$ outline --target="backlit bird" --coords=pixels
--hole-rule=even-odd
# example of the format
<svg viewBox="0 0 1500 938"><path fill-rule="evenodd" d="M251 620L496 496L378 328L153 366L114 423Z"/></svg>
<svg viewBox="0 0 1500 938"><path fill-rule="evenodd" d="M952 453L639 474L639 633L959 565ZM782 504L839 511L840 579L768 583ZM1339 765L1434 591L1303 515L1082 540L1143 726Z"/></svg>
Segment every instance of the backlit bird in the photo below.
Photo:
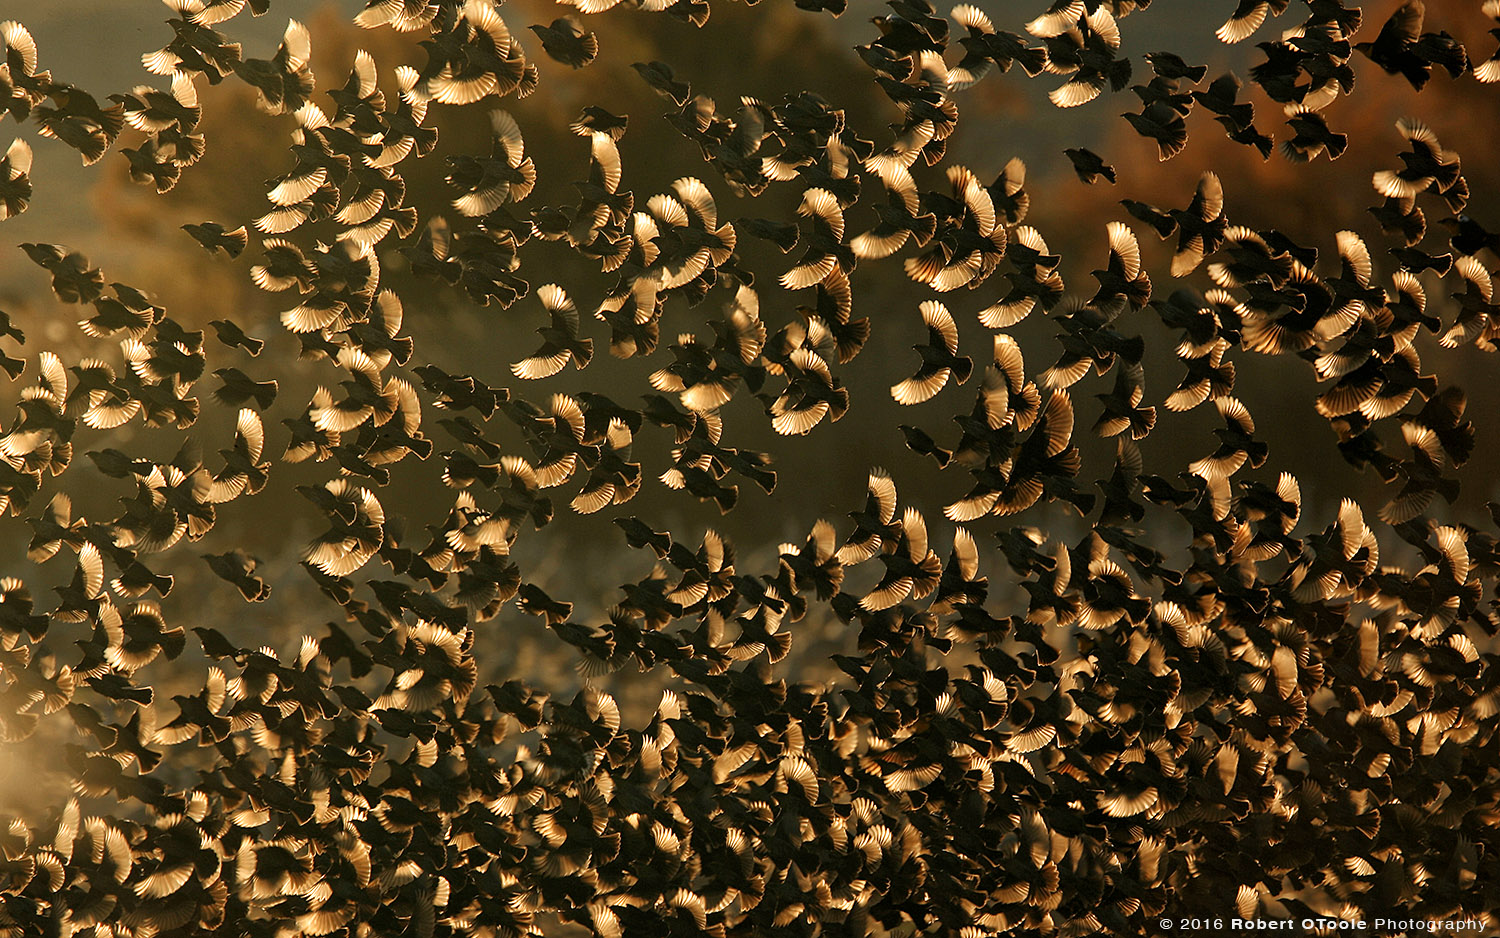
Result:
<svg viewBox="0 0 1500 938"><path fill-rule="evenodd" d="M29 176L33 155L29 144L22 138L17 137L10 145L0 163L0 221L20 214L27 209L32 192L32 185Z"/></svg>
<svg viewBox="0 0 1500 938"><path fill-rule="evenodd" d="M951 375L959 385L966 381L973 369L972 358L958 355L958 331L951 315L943 304L936 301L927 301L920 305L923 321L928 331L928 342L912 346L921 354L922 363L916 374L891 387L892 397L899 403L910 405L921 403L933 398L948 382Z"/></svg>
<svg viewBox="0 0 1500 938"><path fill-rule="evenodd" d="M554 20L550 26L533 25L529 28L538 35L547 54L557 61L575 68L581 68L591 63L598 56L599 46L597 38L593 32L585 31L573 16L565 16Z"/></svg>

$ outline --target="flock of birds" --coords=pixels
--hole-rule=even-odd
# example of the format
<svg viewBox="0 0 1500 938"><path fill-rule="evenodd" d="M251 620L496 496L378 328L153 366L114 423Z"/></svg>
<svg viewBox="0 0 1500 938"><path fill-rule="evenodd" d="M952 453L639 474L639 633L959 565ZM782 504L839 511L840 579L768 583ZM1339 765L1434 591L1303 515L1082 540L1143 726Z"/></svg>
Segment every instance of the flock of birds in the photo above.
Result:
<svg viewBox="0 0 1500 938"><path fill-rule="evenodd" d="M1128 201L1102 232L1091 284L1079 291L1028 216L1026 166L1012 159L991 183L945 158L964 89L1013 68L1062 80L1049 96L1062 109L1130 88L1141 104L1126 120L1168 160L1184 151L1189 113L1201 104L1235 141L1269 156L1275 144L1238 78L1159 51L1140 85L1122 34L1150 0L1057 0L1014 34L968 3L943 16L922 0L891 0L859 57L902 117L885 145L858 137L835 105L812 92L723 111L658 61L634 66L727 189L747 197L784 185L802 193L794 218L721 218L710 185L691 175L640 201L624 184L625 117L591 105L571 125L590 150L576 204L523 209L539 175L514 116L491 109L489 149L447 157L450 206L406 206L401 164L435 152L429 109L535 92L542 75L492 0L370 0L356 24L424 36L425 66L397 66L389 98L367 52L319 99L306 28L293 21L271 59L251 59L221 30L247 0L170 0L172 40L142 63L171 84L97 98L51 75L24 25L1 23L0 105L93 164L130 128L142 142L122 150L135 180L168 192L205 152L197 90L236 76L271 114L295 114L291 168L268 183L269 210L248 226L184 225L204 248L236 259L260 241L250 278L288 301L279 321L332 376L267 439L278 391L251 323L216 319L211 338L61 244L21 245L101 350L92 358L0 358L20 392L17 416L0 430L0 506L30 524L29 562L72 568L54 603L11 575L0 581L0 737L14 747L57 718L78 730L62 747L75 796L46 819L0 818L0 935L518 935L573 921L597 934L1138 934L1178 909L1244 916L1475 915L1493 927L1500 902L1500 796L1492 766L1500 691L1493 585L1500 572L1500 529L1427 520L1476 446L1463 391L1423 372L1418 346L1496 348L1500 237L1471 216L1460 156L1415 118L1400 122L1389 168L1371 179L1381 245L1339 230L1332 259L1280 232L1231 223L1220 178L1207 171L1183 209ZM881 468L844 526L821 519L766 572L738 569L733 545L715 532L685 540L617 510L645 485L636 439L663 430L671 456L658 481L728 513L745 483L774 490L773 456L727 443L726 415L760 412L782 436L823 432L852 406L841 377L873 330L852 301L856 268L901 255L904 274L936 295L981 287L989 305L961 325L941 298L919 304L927 337L889 394L912 407L972 381L974 403L946 422L900 426L906 445L965 483L936 539ZM239 644L171 609L172 576L157 570L266 485L282 440L281 462L331 461L328 482L298 488L328 525L304 553L306 571L346 615L290 654ZM1249 81L1281 114L1286 159L1338 158L1348 143L1323 110L1353 89L1359 56L1420 90L1435 72L1500 81L1500 51L1480 62L1410 0L1373 28L1341 0L1300 0L1307 17L1267 42ZM1273 470L1249 408L1234 396L1237 353L1301 357L1324 385L1313 405L1337 433L1339 455L1396 486L1377 512L1346 498L1328 526L1307 525L1296 478ZM540 344L508 367L517 384L449 372L419 357L380 269L398 251L414 274L539 321ZM594 315L616 358L657 354L668 301L720 304L709 335L672 331L639 405L587 391L527 401L523 383L587 367L596 348L566 287L521 279L531 240L564 243L613 281ZM605 622L580 622L509 556L518 535L553 519L555 489L578 514L606 513L652 572L622 589ZM483 626L511 602L576 650L585 674L665 668L674 682L645 726L624 726L617 702L591 684L567 700L518 678L479 688ZM201 415L198 382L211 378L211 402L236 413L233 441L208 459L191 439L167 462L103 446L82 453L123 494L118 518L86 520L57 485L83 447L130 423L188 431ZM454 505L424 540L387 514L379 490L407 458L431 460ZM1223 423L1201 456L1172 478L1148 473L1140 447L1162 416L1212 404ZM799 620L846 622L859 636L833 684L783 676ZM1090 432L1115 441L1113 469L1095 485L1082 484L1073 386L1113 371ZM1141 317L1178 329L1181 379L1163 399L1147 394ZM199 692L159 699L146 675L187 648L186 623L212 662ZM601 54L600 38L567 15L532 29L549 58L579 69ZM0 163L0 219L28 209L33 151L19 136ZM1055 500L1088 519L1076 545L1001 519ZM202 559L249 603L271 598L254 558L237 549ZM1289 10L1291 0L1240 0L1217 36L1240 43ZM1059 345L1032 371L1010 329L1032 315L1054 321ZM1169 292L1152 288L1136 232L1175 240ZM739 262L744 235L789 255L770 287ZM641 0L636 6L702 25L705 0ZM1066 150L1084 183L1118 178L1098 153ZM1145 528L1176 515L1187 546L1169 556ZM988 600L990 575L1024 589L1024 610ZM1415 564L1383 562L1377 533L1397 536ZM796 316L762 317L781 288L796 293ZM1500 22L1500 0L1443 7ZM496 418L521 434L522 452L497 443ZM19 324L0 314L0 342L26 343ZM844 0L796 0L803 9L843 13ZM569 0L585 16L614 0Z"/></svg>

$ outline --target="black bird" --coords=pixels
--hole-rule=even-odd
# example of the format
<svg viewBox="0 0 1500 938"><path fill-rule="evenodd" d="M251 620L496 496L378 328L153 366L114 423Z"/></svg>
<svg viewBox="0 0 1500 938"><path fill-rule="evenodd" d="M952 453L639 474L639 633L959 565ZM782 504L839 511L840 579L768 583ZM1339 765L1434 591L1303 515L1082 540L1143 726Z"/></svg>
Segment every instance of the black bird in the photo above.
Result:
<svg viewBox="0 0 1500 938"><path fill-rule="evenodd" d="M1158 146L1159 160L1164 161L1176 156L1185 147L1187 138L1186 125L1182 115L1170 105L1162 101L1154 101L1146 105L1140 113L1126 113L1122 115L1135 129L1139 135L1154 140Z"/></svg>
<svg viewBox="0 0 1500 938"><path fill-rule="evenodd" d="M1255 134L1253 123L1254 107L1251 102L1237 102L1241 81L1233 72L1227 72L1214 80L1206 90L1190 92L1197 103L1216 115L1216 120L1224 126L1231 138L1244 143L1235 136L1246 133Z"/></svg>
<svg viewBox="0 0 1500 938"><path fill-rule="evenodd" d="M910 596L919 600L936 589L942 578L942 563L936 553L929 548L925 521L918 510L910 506L905 509L899 525L899 532L893 544L894 550L877 555L886 569L880 581L860 601L861 607L872 612L890 608Z"/></svg>
<svg viewBox="0 0 1500 938"><path fill-rule="evenodd" d="M32 184L29 176L33 155L29 144L22 138L18 137L10 145L0 163L0 221L19 215L27 210L32 193Z"/></svg>
<svg viewBox="0 0 1500 938"><path fill-rule="evenodd" d="M222 380L222 386L214 391L215 398L227 406L238 407L248 401L254 400L258 408L263 411L269 409L276 396L278 385L275 380L257 382L238 369L230 367L218 369L213 373Z"/></svg>
<svg viewBox="0 0 1500 938"><path fill-rule="evenodd" d="M1144 395L1144 370L1139 363L1126 362L1117 369L1115 386L1110 393L1095 395L1104 403L1104 410L1094 428L1101 437L1117 437L1128 429L1132 440L1143 439L1156 424L1156 412L1153 406L1142 406Z"/></svg>
<svg viewBox="0 0 1500 938"><path fill-rule="evenodd" d="M1415 198L1395 198L1387 197L1381 205L1368 208L1385 234L1400 234L1408 247L1413 246L1420 242L1425 235L1427 228L1425 215L1421 209L1415 205Z"/></svg>
<svg viewBox="0 0 1500 938"><path fill-rule="evenodd" d="M1128 57L1117 57L1121 42L1120 30L1109 8L1098 4L1087 16L1076 10L1076 3L1069 2L1066 6L1066 14L1079 13L1062 31L1053 33L1051 26L1042 30L1046 35L1033 31L1033 35L1042 35L1047 49L1047 69L1055 73L1069 75L1068 81L1049 93L1049 98L1057 107L1070 108L1085 104L1100 95L1106 86L1118 92L1128 84L1131 73L1131 64ZM1028 25L1029 32L1039 20Z"/></svg>
<svg viewBox="0 0 1500 938"><path fill-rule="evenodd" d="M490 113L492 140L490 156L482 158L463 154L447 158L451 169L445 181L461 194L453 200L453 206L462 216L471 217L487 216L505 203L523 201L530 193L535 183L536 175L532 160L524 155L524 141L518 124L507 111L495 110Z"/></svg>
<svg viewBox="0 0 1500 938"><path fill-rule="evenodd" d="M1107 318L1114 319L1127 305L1139 311L1151 297L1151 283L1141 263L1139 244L1132 230L1121 222L1110 222L1107 226L1110 253L1106 269L1092 271L1093 275L1100 285L1090 304L1102 311Z"/></svg>
<svg viewBox="0 0 1500 938"><path fill-rule="evenodd" d="M1237 43L1247 38L1260 28L1268 14L1281 15L1290 4L1290 0L1239 0L1238 4L1225 23L1220 26L1216 32L1217 38L1226 43Z"/></svg>
<svg viewBox="0 0 1500 938"><path fill-rule="evenodd" d="M1274 147L1274 141L1271 136L1260 133L1252 123L1241 126L1234 124L1232 118L1225 116L1221 116L1214 119L1225 127L1229 137L1233 142L1252 147L1259 151L1263 158L1268 158Z"/></svg>
<svg viewBox="0 0 1500 938"><path fill-rule="evenodd" d="M916 374L892 386L891 395L897 402L908 405L921 403L935 396L947 383L951 375L958 384L963 384L973 371L972 358L958 355L958 331L951 315L944 305L936 301L927 301L921 304L921 312L928 331L928 342L912 346L921 354L922 363Z"/></svg>
<svg viewBox="0 0 1500 938"><path fill-rule="evenodd" d="M986 14L973 5L961 4L951 10L951 17L967 30L968 35L958 39L965 51L965 56L949 73L949 87L954 90L960 90L981 80L992 67L998 67L1001 72L1008 72L1013 64L1019 64L1029 77L1035 77L1044 69L1046 57L1044 48L1030 46L1024 37L1002 30L997 31Z"/></svg>
<svg viewBox="0 0 1500 938"><path fill-rule="evenodd" d="M18 123L30 116L32 109L44 99L51 82L50 71L36 71L39 60L37 46L28 29L21 22L7 21L0 25L0 39L3 43L5 61L0 64L0 97L4 97L1 106L12 115Z"/></svg>
<svg viewBox="0 0 1500 938"><path fill-rule="evenodd" d="M124 284L116 283L111 285L116 293L115 297L101 296L93 300L97 315L79 323L81 329L92 337L106 337L122 332L134 339L141 339L165 312L163 308L154 304L141 293Z"/></svg>
<svg viewBox="0 0 1500 938"><path fill-rule="evenodd" d="M273 115L297 112L308 100L314 89L314 77L310 68L311 52L310 35L305 26L295 20L290 20L277 51L271 60L243 59L232 64L235 73L258 92L260 107Z"/></svg>
<svg viewBox="0 0 1500 938"><path fill-rule="evenodd" d="M676 80L672 68L667 64L656 61L631 65L656 92L674 103L677 107L684 107L691 93L690 87L687 83Z"/></svg>
<svg viewBox="0 0 1500 938"><path fill-rule="evenodd" d="M232 229L225 229L222 225L212 222L205 222L200 224L187 224L180 226L212 254L221 249L231 258L237 258L248 245L248 236L244 226Z"/></svg>
<svg viewBox="0 0 1500 938"><path fill-rule="evenodd" d="M443 29L428 46L428 61L415 77L411 93L417 99L429 99L448 104L470 104L492 94L498 97L514 92L523 97L536 87L539 76L534 65L528 64L520 44L512 37L504 20L495 7L487 3L468 3L442 20Z"/></svg>
<svg viewBox="0 0 1500 938"><path fill-rule="evenodd" d="M953 455L952 451L941 447L936 442L927 432L917 427L901 425L897 428L903 432L908 448L920 455L932 457L940 469L946 467Z"/></svg>
<svg viewBox="0 0 1500 938"><path fill-rule="evenodd" d="M1500 80L1500 47L1486 60L1473 65L1473 74L1476 80L1485 83L1494 83ZM1500 3L1495 0L1486 0L1481 11L1496 21L1500 23ZM1500 39L1500 29L1492 28L1488 31L1493 38Z"/></svg>
<svg viewBox="0 0 1500 938"><path fill-rule="evenodd" d="M1130 90L1141 100L1143 108L1158 104L1167 106L1174 114L1184 118L1190 113L1196 101L1191 92L1181 91L1181 82L1177 79L1170 79L1157 74L1145 85L1133 85Z"/></svg>
<svg viewBox="0 0 1500 938"><path fill-rule="evenodd" d="M71 251L62 245L48 244L22 243L21 247L33 261L52 274L52 289L61 301L72 303L92 302L102 294L104 283L103 275L99 268L90 268L86 257L78 252Z"/></svg>
<svg viewBox="0 0 1500 938"><path fill-rule="evenodd" d="M231 42L208 24L201 23L189 14L180 19L174 18L167 21L174 29L174 40L162 49L142 56L142 64L153 74L168 76L180 71L205 74L211 84L217 84L234 69L241 59L241 45Z"/></svg>
<svg viewBox="0 0 1500 938"><path fill-rule="evenodd" d="M1222 243L1228 224L1224 214L1224 199L1222 185L1217 175L1207 171L1201 177L1193 198L1186 210L1174 210L1169 213L1179 232L1178 245L1172 260L1171 273L1173 277L1181 277L1195 270L1205 256L1215 253Z"/></svg>
<svg viewBox="0 0 1500 938"><path fill-rule="evenodd" d="M1404 118L1397 122L1397 129L1409 143L1410 151L1399 154L1404 166L1399 170L1381 170L1376 172L1372 181L1377 192L1389 199L1410 199L1431 188L1441 195L1453 192L1457 193L1462 182L1460 159L1457 153L1442 149L1435 134L1421 122ZM1450 200L1450 209L1456 212L1463 208L1467 189L1465 184L1456 205Z"/></svg>
<svg viewBox="0 0 1500 938"><path fill-rule="evenodd" d="M1248 409L1234 397L1223 396L1214 402L1226 425L1223 429L1213 431L1222 441L1214 453L1190 464L1188 471L1212 484L1227 479L1248 463L1251 468L1259 468L1269 455L1269 444L1254 439L1255 425Z"/></svg>
<svg viewBox="0 0 1500 938"><path fill-rule="evenodd" d="M1331 132L1322 114L1299 106L1288 119L1287 123L1295 132L1295 137L1282 142L1282 152L1287 159L1296 162L1307 162L1326 152L1330 160L1339 158L1347 147L1348 139L1346 134Z"/></svg>
<svg viewBox="0 0 1500 938"><path fill-rule="evenodd" d="M584 30L575 17L565 16L554 20L550 26L534 25L528 27L541 39L544 51L555 60L576 69L588 65L598 56L599 41L593 32Z"/></svg>
<svg viewBox="0 0 1500 938"><path fill-rule="evenodd" d="M214 327L216 335L220 342L231 348L239 347L244 349L250 356L254 357L259 355L265 344L264 340L259 339L246 335L237 324L230 320L214 320L209 323Z"/></svg>
<svg viewBox="0 0 1500 938"><path fill-rule="evenodd" d="M202 555L216 575L235 586L247 602L263 602L270 596L271 586L262 578L254 574L259 561L236 548L223 554L206 554ZM209 648L210 642L205 638L205 650ZM237 649L229 652L231 656L239 653Z"/></svg>
<svg viewBox="0 0 1500 938"><path fill-rule="evenodd" d="M837 268L846 273L853 267L855 255L850 246L844 243L845 222L842 209L836 196L823 188L810 188L804 191L797 213L809 220L808 229L803 238L806 248L798 263L780 277L781 284L788 289L802 289L822 283Z"/></svg>
<svg viewBox="0 0 1500 938"><path fill-rule="evenodd" d="M600 107L591 105L583 108L579 117L569 125L569 129L576 134L587 137L595 133L605 133L617 142L624 134L628 126L628 116L617 116Z"/></svg>
<svg viewBox="0 0 1500 938"><path fill-rule="evenodd" d="M915 238L917 246L925 246L936 233L936 218L932 213L923 211L915 182L908 169L900 165L898 161L882 160L875 167L886 189L888 203L875 209L880 220L874 228L853 238L848 245L855 256L864 259L877 259L889 256L904 246L910 236ZM794 226L791 231L794 244L797 232ZM791 244L783 249L790 251Z"/></svg>
<svg viewBox="0 0 1500 938"><path fill-rule="evenodd" d="M1207 66L1199 65L1190 65L1178 55L1169 51L1149 53L1145 56L1157 76L1170 81L1185 79L1194 84L1201 82L1207 74Z"/></svg>
<svg viewBox="0 0 1500 938"><path fill-rule="evenodd" d="M156 142L149 138L136 148L122 148L121 152L129 160L129 172L133 181L145 185L152 185L158 194L166 193L175 187L181 175L181 166L172 159L158 152Z"/></svg>
<svg viewBox="0 0 1500 938"><path fill-rule="evenodd" d="M123 106L123 117L130 127L149 134L157 134L171 130L181 134L189 134L198 126L201 116L196 89L191 79L185 74L174 75L171 92L163 92L147 85L137 86L127 95L109 95L111 100Z"/></svg>
<svg viewBox="0 0 1500 938"><path fill-rule="evenodd" d="M1096 154L1084 148L1069 148L1064 150L1080 180L1087 184L1092 184L1101 176L1105 178L1112 184L1116 183L1117 177L1115 169Z"/></svg>
<svg viewBox="0 0 1500 938"><path fill-rule="evenodd" d="M66 83L52 83L47 86L47 95L56 106L39 105L33 110L42 134L60 141L79 152L84 165L93 165L114 142L124 125L124 105L116 104L102 109L94 98L82 89Z"/></svg>
<svg viewBox="0 0 1500 938"><path fill-rule="evenodd" d="M579 337L579 317L573 302L561 288L554 284L545 284L536 291L550 317L550 324L535 330L544 338L544 344L530 356L513 364L510 369L518 378L535 379L551 376L562 370L570 360L580 369L586 366L592 358L593 350L592 339Z"/></svg>
<svg viewBox="0 0 1500 938"><path fill-rule="evenodd" d="M13 380L19 377L24 370L25 366L24 360L11 357L0 350L0 366L9 376ZM18 343L24 344L25 337L22 331L11 323L9 315L0 309L0 337L14 337Z"/></svg>
<svg viewBox="0 0 1500 938"><path fill-rule="evenodd" d="M1012 157L1005 165L995 179L986 189L997 215L1004 218L1006 225L1017 224L1024 220L1030 209L1030 196L1025 187L1026 167L1024 161L1017 157Z"/></svg>
<svg viewBox="0 0 1500 938"><path fill-rule="evenodd" d="M1445 32L1433 33L1422 32L1426 9L1422 0L1407 0L1385 23L1374 41L1357 43L1354 47L1390 74L1401 74L1419 92L1430 78L1432 66L1440 66L1456 79L1468 69L1469 61L1463 46Z"/></svg>
<svg viewBox="0 0 1500 938"><path fill-rule="evenodd" d="M1461 213L1438 221L1451 232L1450 243L1452 249L1463 255L1475 255L1487 249L1493 254L1500 257L1500 232L1493 232L1469 215Z"/></svg>
<svg viewBox="0 0 1500 938"><path fill-rule="evenodd" d="M826 417L835 422L842 418L849 408L849 393L830 372L828 362L813 348L800 348L793 351L782 366L783 373L788 380L788 387L767 407L774 431L786 435L801 435L809 432Z"/></svg>

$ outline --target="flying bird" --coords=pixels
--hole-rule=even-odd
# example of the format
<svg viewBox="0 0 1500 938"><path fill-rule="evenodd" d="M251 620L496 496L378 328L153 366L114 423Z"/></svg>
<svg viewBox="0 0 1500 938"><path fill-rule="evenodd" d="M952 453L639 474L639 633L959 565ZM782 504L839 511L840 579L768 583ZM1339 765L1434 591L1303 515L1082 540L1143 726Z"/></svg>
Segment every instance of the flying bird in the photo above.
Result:
<svg viewBox="0 0 1500 938"><path fill-rule="evenodd" d="M951 315L944 305L936 301L924 301L920 308L928 333L928 342L912 346L921 354L921 365L916 374L890 387L892 396L899 404L912 405L927 401L937 394L948 382L951 376L960 385L967 380L973 369L972 358L958 355L958 331Z"/></svg>
<svg viewBox="0 0 1500 938"><path fill-rule="evenodd" d="M528 27L541 39L544 51L555 60L576 69L590 64L598 56L599 44L596 35L591 31L584 30L575 17L565 16L554 20L549 26L535 25Z"/></svg>

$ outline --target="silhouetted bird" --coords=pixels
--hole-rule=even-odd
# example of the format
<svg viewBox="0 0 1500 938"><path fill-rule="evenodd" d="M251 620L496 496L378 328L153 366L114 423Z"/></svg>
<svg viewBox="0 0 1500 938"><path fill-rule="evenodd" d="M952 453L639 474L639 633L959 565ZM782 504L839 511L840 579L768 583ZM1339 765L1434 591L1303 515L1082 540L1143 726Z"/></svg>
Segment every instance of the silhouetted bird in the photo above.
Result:
<svg viewBox="0 0 1500 938"><path fill-rule="evenodd" d="M574 17L566 16L554 20L550 26L533 25L529 27L541 39L545 53L557 61L575 68L580 68L589 64L597 57L599 48L598 40L593 32L585 31Z"/></svg>
<svg viewBox="0 0 1500 938"><path fill-rule="evenodd" d="M1215 33L1221 41L1228 43L1237 43L1247 38L1259 29L1269 14L1280 16L1290 4L1290 0L1240 0L1228 19Z"/></svg>
<svg viewBox="0 0 1500 938"><path fill-rule="evenodd" d="M230 230L216 223L206 222L199 224L187 224L180 227L191 235L207 250L212 253L222 249L230 258L237 258L248 244L248 237L244 225Z"/></svg>
<svg viewBox="0 0 1500 938"><path fill-rule="evenodd" d="M1101 176L1113 184L1117 181L1116 170L1092 151L1082 148L1069 148L1064 150L1080 180L1087 184L1091 184Z"/></svg>
<svg viewBox="0 0 1500 938"><path fill-rule="evenodd" d="M26 211L32 194L32 184L29 176L33 155L29 144L23 139L18 137L10 145L0 163L0 220L11 218Z"/></svg>
<svg viewBox="0 0 1500 938"><path fill-rule="evenodd" d="M973 369L973 360L966 356L958 356L958 334L956 325L946 307L936 301L928 301L921 304L921 313L928 332L927 343L912 346L921 354L922 363L916 374L893 386L890 393L897 402L909 405L921 403L933 397L945 386L951 375L960 385L967 380Z"/></svg>
<svg viewBox="0 0 1500 938"><path fill-rule="evenodd" d="M1422 0L1408 0L1384 23L1374 41L1358 43L1353 47L1391 74L1401 74L1419 92L1430 78L1432 66L1440 66L1456 79L1468 69L1469 61L1463 46L1445 32L1433 33L1422 32L1426 8Z"/></svg>

